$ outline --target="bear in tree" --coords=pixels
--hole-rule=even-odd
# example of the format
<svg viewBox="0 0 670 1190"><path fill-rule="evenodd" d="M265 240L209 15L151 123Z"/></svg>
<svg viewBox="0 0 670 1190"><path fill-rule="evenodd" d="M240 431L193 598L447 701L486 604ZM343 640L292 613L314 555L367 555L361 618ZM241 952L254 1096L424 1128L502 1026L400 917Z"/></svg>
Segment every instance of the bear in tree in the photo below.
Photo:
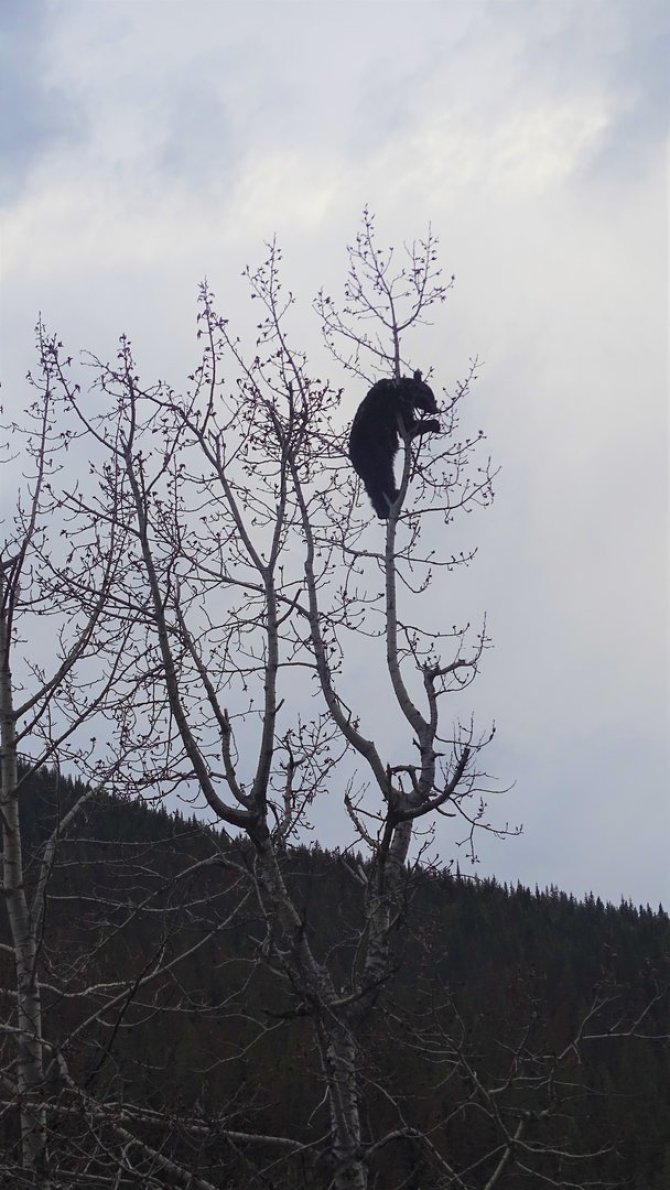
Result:
<svg viewBox="0 0 670 1190"><path fill-rule="evenodd" d="M377 382L370 390L359 406L352 425L349 441L349 457L355 470L362 480L375 512L380 519L388 519L389 509L398 496L394 473L394 458L398 450L401 432L411 438L426 432L439 432L440 424L437 419L417 420L415 411L437 413L438 408L433 392L421 379L421 373L417 371L412 378L384 379Z"/></svg>

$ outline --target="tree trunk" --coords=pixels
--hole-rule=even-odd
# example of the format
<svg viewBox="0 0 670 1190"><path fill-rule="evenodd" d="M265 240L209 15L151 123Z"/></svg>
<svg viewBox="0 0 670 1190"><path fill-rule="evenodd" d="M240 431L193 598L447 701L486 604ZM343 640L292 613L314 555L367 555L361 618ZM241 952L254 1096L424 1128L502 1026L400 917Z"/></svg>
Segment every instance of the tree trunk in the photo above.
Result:
<svg viewBox="0 0 670 1190"><path fill-rule="evenodd" d="M294 905L285 883L270 839L256 838L257 858L256 871L261 900L270 934L273 922L277 922L289 946L285 952L287 965L293 971L292 982L312 1005L314 1025L328 1096L331 1124L331 1153L335 1167L333 1182L334 1190L367 1190L368 1182L367 1162L361 1158L361 1132L358 1090L360 1054L354 1031L338 1002L341 998L336 991L329 973L315 958L305 935L304 924Z"/></svg>
<svg viewBox="0 0 670 1190"><path fill-rule="evenodd" d="M355 1037L346 1022L331 1018L323 1028L322 1041L322 1059L328 1086L331 1122L332 1154L335 1165L333 1184L336 1190L366 1190L368 1183L368 1164L361 1159L361 1143L360 1110L358 1098L358 1048Z"/></svg>
<svg viewBox="0 0 670 1190"><path fill-rule="evenodd" d="M17 1028L16 1090L20 1116L22 1166L38 1176L46 1170L46 1113L39 1099L39 1090L43 1085L43 1052L40 989L36 972L37 944L24 884L19 805L16 733L9 654L8 624L3 613L0 620L0 810L2 833L2 885L14 952L17 998L16 1022Z"/></svg>

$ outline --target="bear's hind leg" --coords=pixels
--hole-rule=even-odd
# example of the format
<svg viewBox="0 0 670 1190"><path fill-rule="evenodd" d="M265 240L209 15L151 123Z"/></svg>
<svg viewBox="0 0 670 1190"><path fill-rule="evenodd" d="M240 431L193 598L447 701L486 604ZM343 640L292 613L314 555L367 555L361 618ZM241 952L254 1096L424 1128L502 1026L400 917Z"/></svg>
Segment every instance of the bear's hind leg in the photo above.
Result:
<svg viewBox="0 0 670 1190"><path fill-rule="evenodd" d="M375 512L380 519L388 519L390 506L394 503L398 495L398 490L395 483L393 467L393 459L384 454L375 452L369 459L363 479L366 490Z"/></svg>

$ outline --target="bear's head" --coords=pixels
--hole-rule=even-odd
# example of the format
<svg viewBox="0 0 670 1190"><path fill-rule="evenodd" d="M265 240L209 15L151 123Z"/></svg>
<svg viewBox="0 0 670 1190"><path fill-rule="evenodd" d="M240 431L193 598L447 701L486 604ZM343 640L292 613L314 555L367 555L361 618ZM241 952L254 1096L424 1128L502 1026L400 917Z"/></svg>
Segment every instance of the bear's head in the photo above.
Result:
<svg viewBox="0 0 670 1190"><path fill-rule="evenodd" d="M416 371L412 378L406 377L400 378L396 383L400 391L401 400L411 407L425 412L438 413L438 406L433 391L421 378L421 371Z"/></svg>

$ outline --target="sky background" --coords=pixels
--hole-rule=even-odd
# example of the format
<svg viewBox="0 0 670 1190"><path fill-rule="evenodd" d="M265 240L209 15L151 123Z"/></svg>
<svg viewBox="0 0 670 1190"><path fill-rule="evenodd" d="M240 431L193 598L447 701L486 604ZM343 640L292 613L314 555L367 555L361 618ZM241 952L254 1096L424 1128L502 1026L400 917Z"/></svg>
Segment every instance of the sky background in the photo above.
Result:
<svg viewBox="0 0 670 1190"><path fill-rule="evenodd" d="M440 239L442 265L457 282L423 346L436 389L453 387L476 354L485 362L472 398L471 421L486 430L493 459L501 468L494 507L467 523L480 554L466 575L440 577L439 598L449 623L467 611L475 622L485 609L495 649L486 654L483 674L466 697L482 725L494 717L498 731L486 764L511 791L496 807L497 820L524 823L520 839L480 841L478 874L654 905L669 904L670 768L668 749L668 276L667 207L668 23L662 0L492 0L229 3L171 0L4 0L1 10L2 285L0 334L5 409L17 414L30 395L22 377L34 361L32 332L39 311L72 349L112 355L119 333L129 332L145 375L179 382L193 367L196 287L206 274L226 311L239 308L242 266L261 262L264 242L277 233L316 375L330 369L309 304L320 285L338 294L364 204L376 213L381 242L401 244L423 234L429 222ZM319 820L324 845L340 843L338 820L325 812ZM343 395L342 423L349 420L363 394L352 388ZM442 857L463 860L446 828L439 840ZM4 487L3 514L15 496Z"/></svg>

